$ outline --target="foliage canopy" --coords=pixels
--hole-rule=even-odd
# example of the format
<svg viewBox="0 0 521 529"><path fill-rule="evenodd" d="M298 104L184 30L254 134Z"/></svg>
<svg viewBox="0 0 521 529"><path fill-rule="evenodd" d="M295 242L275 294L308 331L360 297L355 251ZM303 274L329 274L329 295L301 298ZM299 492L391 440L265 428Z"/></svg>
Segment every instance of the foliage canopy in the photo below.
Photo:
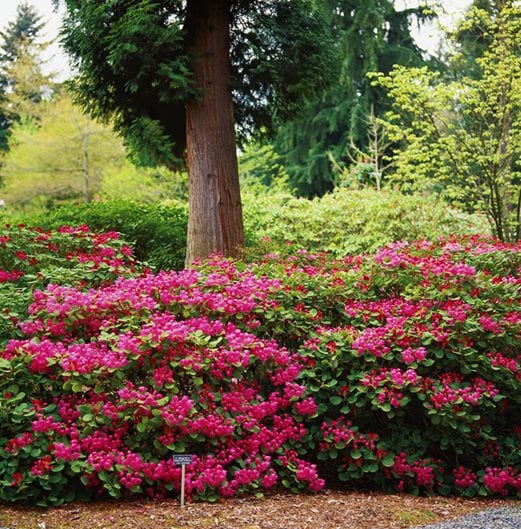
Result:
<svg viewBox="0 0 521 529"><path fill-rule="evenodd" d="M164 0L98 2L94 0L66 0L68 10L64 22L63 42L75 61L80 73L72 82L75 94L93 116L106 119L111 118L141 162L148 164L165 163L173 167L181 164L186 143L185 107L188 102L201 95L201 89L193 84L192 69L194 57L186 34L187 15L191 2ZM336 58L324 15L313 0L301 0L289 2L264 0L255 2L241 0L229 2L231 12L230 53L232 64L231 85L233 92L235 114L240 137L248 138L255 132L268 133L279 122L296 114L303 99L316 95L329 81Z"/></svg>
<svg viewBox="0 0 521 529"><path fill-rule="evenodd" d="M25 205L41 198L50 204L69 199L74 199L89 202L99 190L106 169L120 167L126 163L125 153L121 139L115 137L111 129L87 117L73 102L65 92L46 105L37 128L19 124L14 127L11 150L6 154L1 172L6 184L2 194L10 204Z"/></svg>
<svg viewBox="0 0 521 529"><path fill-rule="evenodd" d="M419 23L431 17L431 12L422 7L398 10L391 0L330 0L324 2L327 6L341 64L337 77L325 91L307 105L302 114L281 127L276 137L275 146L289 173L291 185L297 189L298 194L310 197L323 194L332 189L336 182L328 152L338 161L346 159L346 149L352 140L361 149L367 144L367 121L372 112L379 116L388 106L380 88L373 87L367 76L367 72L378 71L388 73L394 64L417 66L425 64L422 53L411 35L411 20L416 19Z"/></svg>
<svg viewBox="0 0 521 529"><path fill-rule="evenodd" d="M495 234L504 241L515 241L521 239L521 168L519 160L521 155L521 9L516 1L504 1L496 18L487 18L487 25L491 41L490 47L476 61L480 71L479 77L474 78L475 71L470 72L471 76L452 82L443 81L439 75L425 68L415 70L397 66L388 76L379 75L377 83L386 88L392 103L392 109L387 118L390 137L400 143L395 153L396 178L404 186L427 189L443 188L446 195L471 210L486 213L490 220ZM469 20L474 23L488 14L484 11L471 12Z"/></svg>

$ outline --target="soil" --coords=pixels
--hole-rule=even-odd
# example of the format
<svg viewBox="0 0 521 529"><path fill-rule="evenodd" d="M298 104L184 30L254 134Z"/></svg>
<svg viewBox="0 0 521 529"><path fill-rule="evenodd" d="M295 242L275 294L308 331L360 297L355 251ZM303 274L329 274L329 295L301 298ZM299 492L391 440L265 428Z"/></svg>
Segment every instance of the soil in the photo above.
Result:
<svg viewBox="0 0 521 529"><path fill-rule="evenodd" d="M272 494L263 498L247 497L223 500L217 503L187 503L182 509L177 500L101 501L86 503L72 503L58 508L40 509L0 504L0 529L244 529L401 529L434 523L485 509L513 505L521 506L520 501L495 499L467 499L447 497L417 497L395 494L326 491L322 493L312 495Z"/></svg>

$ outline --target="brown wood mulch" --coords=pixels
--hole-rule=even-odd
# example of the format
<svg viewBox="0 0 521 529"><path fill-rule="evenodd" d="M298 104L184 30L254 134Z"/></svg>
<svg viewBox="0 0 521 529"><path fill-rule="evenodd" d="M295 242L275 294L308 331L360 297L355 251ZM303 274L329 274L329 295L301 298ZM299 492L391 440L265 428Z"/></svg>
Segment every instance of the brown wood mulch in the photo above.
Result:
<svg viewBox="0 0 521 529"><path fill-rule="evenodd" d="M187 503L183 509L176 500L146 500L117 502L101 501L86 503L72 503L58 508L40 509L0 504L0 529L244 529L403 529L442 521L485 509L514 505L521 506L519 501L495 499L467 499L447 497L415 497L402 494L391 494L328 491L312 495L272 494L264 498L247 497L223 500L217 503Z"/></svg>

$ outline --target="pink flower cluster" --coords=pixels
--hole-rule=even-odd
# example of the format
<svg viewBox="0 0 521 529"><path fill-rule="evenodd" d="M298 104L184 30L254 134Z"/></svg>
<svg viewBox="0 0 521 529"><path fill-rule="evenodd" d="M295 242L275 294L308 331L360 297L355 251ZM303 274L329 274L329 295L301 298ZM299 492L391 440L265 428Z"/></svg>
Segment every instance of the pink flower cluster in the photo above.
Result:
<svg viewBox="0 0 521 529"><path fill-rule="evenodd" d="M505 496L509 493L509 489L513 489L518 492L521 491L521 474L518 469L515 469L509 466L505 468L490 467L486 468L486 472L483 481L484 486L492 493Z"/></svg>
<svg viewBox="0 0 521 529"><path fill-rule="evenodd" d="M16 281L27 273L37 272L40 266L44 266L49 255L74 263L81 263L88 264L94 271L105 265L113 274L125 274L134 267L131 248L118 242L119 234L112 232L98 234L92 233L87 226L74 227L63 227L53 232L27 226L20 224L16 226L8 226L3 230L10 235L0 235L0 246L4 254L4 262L12 260L10 265L17 268L10 270L0 270L0 282L4 282L9 280Z"/></svg>
<svg viewBox="0 0 521 529"><path fill-rule="evenodd" d="M430 399L435 408L439 409L444 406L452 406L456 403L466 403L473 407L478 406L483 398L492 398L500 393L492 382L487 382L480 378L476 378L470 381L468 385L462 385L462 379L461 375L450 373L440 376L440 378L431 388L432 393Z"/></svg>
<svg viewBox="0 0 521 529"><path fill-rule="evenodd" d="M416 362L420 362L424 360L427 356L427 350L423 347L414 348L408 347L401 353L401 357L404 363L409 364Z"/></svg>
<svg viewBox="0 0 521 529"><path fill-rule="evenodd" d="M335 445L344 444L348 446L350 450L356 451L362 448L366 448L373 452L376 451L376 444L379 438L378 434L372 433L364 434L359 432L357 428L353 426L351 421L343 418L326 422L321 425L321 429L323 440L320 445L320 450L324 452Z"/></svg>
<svg viewBox="0 0 521 529"><path fill-rule="evenodd" d="M520 373L520 367L521 355L517 355L517 357L513 358L507 357L502 354L498 352L491 352L486 354L489 359L492 366L497 367L503 368L513 373Z"/></svg>
<svg viewBox="0 0 521 529"><path fill-rule="evenodd" d="M51 457L47 455L36 461L33 465L31 469L31 474L34 476L40 476L46 474L51 470L52 466Z"/></svg>
<svg viewBox="0 0 521 529"><path fill-rule="evenodd" d="M398 490L404 490L407 482L413 480L417 486L428 490L432 490L435 484L436 478L440 471L439 462L426 459L418 459L409 464L407 455L404 451L395 456L394 463L390 468L385 470L388 475L399 479Z"/></svg>
<svg viewBox="0 0 521 529"><path fill-rule="evenodd" d="M454 469L453 468L454 484L461 489L469 489L475 486L477 482L478 478L476 474L472 470L461 465Z"/></svg>
<svg viewBox="0 0 521 529"><path fill-rule="evenodd" d="M24 274L22 271L18 270L8 271L0 270L0 283L6 283L10 281L14 282L21 278Z"/></svg>

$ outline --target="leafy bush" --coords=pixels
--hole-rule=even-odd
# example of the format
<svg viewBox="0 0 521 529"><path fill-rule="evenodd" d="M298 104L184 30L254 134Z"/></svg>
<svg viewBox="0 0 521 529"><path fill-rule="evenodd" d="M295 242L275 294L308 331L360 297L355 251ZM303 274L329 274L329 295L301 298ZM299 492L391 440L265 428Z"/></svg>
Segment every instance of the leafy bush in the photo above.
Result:
<svg viewBox="0 0 521 529"><path fill-rule="evenodd" d="M310 362L301 379L319 405L320 423L315 425L319 460L324 461L324 470L335 464L339 480L369 483L385 489L476 495L521 493L521 396L521 315L518 310L521 291L521 245L509 246L474 236L468 239L391 245L377 252L374 258L362 263L355 281L346 281L345 274L335 273L328 281L346 282L356 289L354 296L346 300L343 320L323 322L298 351ZM316 311L320 307L315 300L301 310ZM309 289L303 279L300 288Z"/></svg>
<svg viewBox="0 0 521 529"><path fill-rule="evenodd" d="M406 195L396 191L388 190L377 193L372 189L352 190L338 187L334 192L312 200L292 197L280 184L272 190L265 188L264 193L256 187L243 193L246 234L251 257L259 257L269 248L273 251L288 253L287 242L295 248L304 248L310 251L328 251L338 257L366 252L373 252L385 244L402 240L433 239L451 234L473 234L486 232L486 220L477 216L472 216L450 208L443 201L432 196Z"/></svg>
<svg viewBox="0 0 521 529"><path fill-rule="evenodd" d="M132 245L135 257L140 261L145 262L154 270L169 269L179 270L183 268L186 251L186 241L187 209L185 205L175 202L164 204L155 203L151 204L120 200L105 202L94 202L79 205L63 206L49 213L26 219L26 223L41 226L47 229L54 229L64 225L86 225L94 231L99 232L115 231L120 233L124 239Z"/></svg>
<svg viewBox="0 0 521 529"><path fill-rule="evenodd" d="M210 500L247 490L262 491L280 480L290 488L318 490L324 485L313 465L299 457L301 442L307 432L295 410L312 414L316 410L303 396L306 389L294 381L302 367L299 356L284 349L272 340L259 338L232 325L200 315L178 318L165 307L178 304L174 298L188 296L202 280L211 291L212 277L202 278L197 272L146 275L142 280L118 280L114 285L83 293L71 287L51 286L44 292L36 292L30 320L23 327L29 338L11 341L5 348L0 365L4 375L0 384L0 406L7 418L0 427L0 499L13 501L21 499L54 504L105 493L117 498L127 491L161 495L180 488L180 469L171 463L172 452L194 452L195 460L187 473L187 494ZM209 294L208 299L216 309L222 301L222 310L232 309L236 301ZM271 284L246 274L243 285L258 283L258 289ZM245 303L237 299L238 307Z"/></svg>
<svg viewBox="0 0 521 529"><path fill-rule="evenodd" d="M279 484L294 490L322 488L324 479L396 490L487 495L521 495L521 368L520 335L521 245L507 245L478 236L389 245L373 255L340 259L300 251L284 260L271 254L261 263L247 265L216 258L195 269L120 280L90 291L53 285L35 295L29 319L22 327L26 337L9 342L0 356L0 418L0 499L56 503L105 493L117 498L128 492L164 495L180 488L180 470L170 461L173 452L194 453L195 461L187 470L189 495L207 500L244 491L258 492Z"/></svg>
<svg viewBox="0 0 521 529"><path fill-rule="evenodd" d="M63 227L55 231L51 231L19 225L0 228L0 305L2 309L0 316L0 345L19 333L17 325L20 320L26 318L33 290L45 288L51 282L83 288L94 287L111 282L121 275L132 275L135 270L135 263L131 256L131 250L120 241L116 233L93 234L85 227L71 228Z"/></svg>
<svg viewBox="0 0 521 529"><path fill-rule="evenodd" d="M432 239L454 233L465 234L483 232L486 223L483 219L450 209L440 200L390 191L378 193L371 189L356 190L338 189L333 193L311 200L292 196L284 179L275 178L269 188L251 179L245 180L242 190L246 244L248 260L255 260L271 250L285 255L297 248L305 248L311 251L328 251L337 257L375 251L384 244L401 240ZM154 270L180 270L184 267L187 223L187 207L177 202L163 203L143 203L121 200L69 206L63 206L47 214L24 218L26 223L54 229L62 225L86 225L96 232L117 231L131 244L137 259L148 264Z"/></svg>

